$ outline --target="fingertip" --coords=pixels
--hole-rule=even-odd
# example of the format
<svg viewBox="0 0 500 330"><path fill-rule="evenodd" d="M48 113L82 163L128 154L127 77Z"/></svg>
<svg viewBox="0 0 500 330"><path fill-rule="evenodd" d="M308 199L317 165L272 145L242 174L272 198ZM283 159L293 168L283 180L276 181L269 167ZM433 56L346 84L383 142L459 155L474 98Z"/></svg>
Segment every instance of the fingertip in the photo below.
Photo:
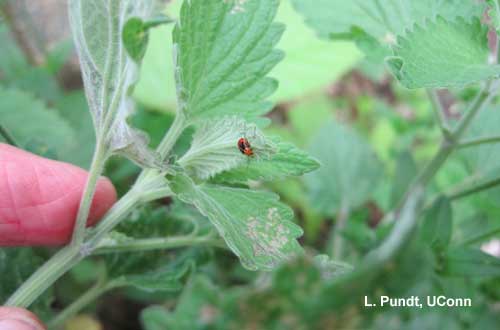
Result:
<svg viewBox="0 0 500 330"><path fill-rule="evenodd" d="M109 179L105 177L101 177L98 181L95 193L89 214L88 225L93 225L104 216L106 212L110 209L117 199L117 195L115 187Z"/></svg>
<svg viewBox="0 0 500 330"><path fill-rule="evenodd" d="M46 329L36 315L24 309L13 307L0 307L0 330L44 330Z"/></svg>

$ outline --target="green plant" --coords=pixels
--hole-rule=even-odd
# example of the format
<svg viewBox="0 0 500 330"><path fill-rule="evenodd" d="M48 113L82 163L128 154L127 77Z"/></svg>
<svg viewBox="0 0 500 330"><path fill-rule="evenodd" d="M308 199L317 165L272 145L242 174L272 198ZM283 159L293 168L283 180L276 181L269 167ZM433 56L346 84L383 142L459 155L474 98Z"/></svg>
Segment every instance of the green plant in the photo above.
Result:
<svg viewBox="0 0 500 330"><path fill-rule="evenodd" d="M133 108L129 95L137 78L137 69L147 43L147 28L156 25L149 23L153 8L153 1L115 1L111 2L70 0L70 20L81 63L87 97L96 133L96 145L86 188L81 201L71 243L56 254L27 280L7 301L7 305L27 307L60 277L84 258L95 253L165 248L171 245L213 244L215 238L200 237L195 234L180 238L150 238L139 240L114 239L111 232L130 212L141 204L169 196L176 196L182 201L193 205L212 222L229 247L250 270L268 270L302 252L295 239L301 235L302 230L291 222L294 213L272 193L225 186L225 182L237 182L244 187L250 179L266 180L309 172L319 167L315 160L290 145L265 136L253 122L262 123L261 115L271 109L264 99L276 89L277 82L265 75L284 55L273 48L283 31L283 26L273 23L278 1L253 1L248 3L243 14L235 12L233 5L219 0L184 2L180 19L173 33L176 63L175 72L178 95L178 110L174 121L156 151L149 150L147 136L130 126L127 119ZM106 162L112 155L123 155L144 168L132 187L108 213L95 229L86 230L85 225L97 179L102 173ZM190 126L196 127L190 149L179 160L171 156L172 148L183 131ZM240 153L236 143L242 136L252 141L255 156L249 157Z"/></svg>
<svg viewBox="0 0 500 330"><path fill-rule="evenodd" d="M310 57L327 50L326 42L352 41L365 57L358 67L376 92L357 93L341 85L333 98L299 85L279 92L279 101L291 101L273 109L270 98L279 83L268 74L286 55L276 47L286 26L274 22L280 0L184 0L177 20L154 14L153 0L129 1L70 0L70 16L96 138L88 185L83 195L71 244L56 252L25 282L29 269L19 269L9 286L19 286L6 304L27 307L37 300L47 306L50 294L42 294L67 272L72 276L62 284L89 288L50 322L55 328L105 293L118 288L136 288L127 295L156 302L175 299L175 309L152 305L140 313L144 329L254 328L277 329L354 329L473 328L494 329L498 321L492 306L499 297L500 261L480 248L482 244L499 236L498 179L498 93L499 86L498 35L488 44L488 27L499 33L500 3L496 0L480 3L469 1L290 0L321 39L312 49L300 49ZM0 87L1 133L8 142L32 146L30 133L44 136L41 142L63 155L71 152L76 135L70 126L79 119L53 113L31 95L15 90L15 74L10 75L11 86ZM363 306L363 297L441 295L474 297L474 309L447 309L397 310L381 307L370 309ZM154 70L145 70L148 81L135 91L141 61L156 57L145 51L151 38L155 47L172 47L174 92L160 95L147 89ZM84 229L97 179L109 163L113 180L119 182L124 195L94 229ZM38 253L22 251L5 257L6 270L22 258L30 258L33 267L42 264ZM42 125L16 127L21 115L37 116L37 122L58 123L59 132L52 132ZM295 58L278 72L281 79L287 79L287 73L304 71L310 64ZM133 96L161 113L140 112L133 117ZM173 21L172 45L154 33ZM317 76L321 82L327 76L323 61L302 76ZM254 156L243 155L236 144L241 137L249 139ZM238 264L226 260L223 253L211 255L213 248L228 249L240 259ZM19 103L31 112L22 114L8 112L9 102ZM156 150L150 149L148 136L131 124L147 129L158 143ZM305 251L298 242L304 231L294 221L294 210L305 232ZM166 111L176 94L176 116ZM114 156L123 156L140 167L140 172L127 163ZM168 210L160 204L165 198L174 199ZM128 180L130 173L138 174L130 189ZM61 107L68 100L53 96ZM174 256L164 252L183 247ZM388 72L394 81L389 83L383 72ZM38 95L40 89L33 87L32 94ZM45 147L46 157L53 151ZM490 21L482 19L486 11Z"/></svg>

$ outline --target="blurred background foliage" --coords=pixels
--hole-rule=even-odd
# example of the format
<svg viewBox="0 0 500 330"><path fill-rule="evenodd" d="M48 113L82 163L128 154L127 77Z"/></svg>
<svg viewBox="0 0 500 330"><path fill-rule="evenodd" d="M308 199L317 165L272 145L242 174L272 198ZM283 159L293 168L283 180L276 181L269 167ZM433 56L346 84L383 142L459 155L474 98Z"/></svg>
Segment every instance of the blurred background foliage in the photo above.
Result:
<svg viewBox="0 0 500 330"><path fill-rule="evenodd" d="M497 177L500 169L500 144L491 144L474 149L464 149L447 162L431 186L432 204L422 219L418 233L392 261L380 270L344 285L330 280L341 267L328 259L311 257L322 253L353 264L385 238L391 223L383 220L398 203L418 171L437 149L440 135L425 91L406 91L390 78L381 64L374 64L351 42L322 40L307 26L288 0L282 0L277 20L286 24L287 29L279 47L286 52L286 58L270 73L280 81L280 87L272 98L276 105L268 115L272 123L266 130L296 144L320 160L322 168L302 178L284 180L261 187L277 192L294 209L297 221L306 231L300 241L308 252L307 256L271 273L255 273L243 269L236 258L217 243L186 248L95 256L78 265L38 302L35 309L43 319L48 319L83 294L91 292L90 304L64 325L66 329L314 329L496 329L500 326L500 187L465 197L459 194L463 185ZM34 3L27 1L3 1L0 30L0 122L21 147L37 154L87 167L92 154L94 136L68 28L66 10L62 0ZM172 70L171 25L153 29L141 73L141 78L133 93L139 107L132 120L136 126L150 133L152 147L157 145L175 115L175 94ZM194 230L210 238L214 235L207 221L191 209L169 198L137 209L115 234L126 243L127 238L182 236ZM49 249L1 249L0 254L0 296L3 300L53 251ZM399 297L441 295L472 298L473 307L409 308L363 307L364 295L374 302L381 295ZM122 195L133 183L139 169L125 159L115 158L105 170ZM476 86L460 91L439 91L450 121L460 118L460 108L474 96ZM500 114L495 103L480 115L470 132L471 136L486 136L497 133ZM176 0L166 6L166 14L176 18L181 2ZM188 131L175 148L180 155L189 146L190 135ZM59 29L43 29L48 21L58 21Z"/></svg>

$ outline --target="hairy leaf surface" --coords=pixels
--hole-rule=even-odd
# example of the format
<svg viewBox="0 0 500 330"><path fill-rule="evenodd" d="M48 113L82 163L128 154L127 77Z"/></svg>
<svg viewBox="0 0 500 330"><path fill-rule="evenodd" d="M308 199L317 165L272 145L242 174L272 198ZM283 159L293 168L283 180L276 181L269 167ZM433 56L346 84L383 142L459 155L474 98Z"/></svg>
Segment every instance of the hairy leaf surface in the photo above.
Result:
<svg viewBox="0 0 500 330"><path fill-rule="evenodd" d="M487 38L487 26L482 26L477 18L470 23L461 18L454 21L448 21L439 16L434 23L429 21L424 25L417 25L403 37L399 37L397 44L394 48L394 57L390 57L387 61L390 71L406 88L432 88L461 87L487 79L498 77L500 73L500 65L488 65L489 52Z"/></svg>
<svg viewBox="0 0 500 330"><path fill-rule="evenodd" d="M250 124L241 119L234 117L226 117L220 119L210 120L200 124L196 131L190 148L184 156L179 160L179 164L185 168L190 173L201 179L207 179L219 173L259 159L269 159L275 152L275 147L254 124ZM238 147L238 140L241 138L247 138L252 148L254 155L250 157L241 153Z"/></svg>
<svg viewBox="0 0 500 330"><path fill-rule="evenodd" d="M279 202L277 195L265 192L210 185L195 185L189 177L181 175L177 175L171 185L172 189L183 202L195 205L200 212L207 217L215 226L230 248L240 259L243 266L251 270L271 270L281 263L302 252L300 245L296 240L302 233L302 229L292 222L293 212L289 207Z"/></svg>
<svg viewBox="0 0 500 330"><path fill-rule="evenodd" d="M214 0L193 0L184 2L181 11L180 20L173 32L177 87L180 106L183 112L192 120L237 113L246 119L253 119L270 110L272 104L264 100L277 89L277 82L265 75L283 58L283 53L274 49L284 30L283 25L273 23L279 2L275 0L247 0L237 7L228 1Z"/></svg>
<svg viewBox="0 0 500 330"><path fill-rule="evenodd" d="M246 183L251 180L256 181L270 181L284 178L290 176L300 176L306 173L316 170L320 165L318 161L303 151L295 147L293 144L276 139L274 144L277 151L271 157L263 158L252 158L232 169L223 172L214 177L214 181L219 182L224 182L233 184L238 183Z"/></svg>
<svg viewBox="0 0 500 330"><path fill-rule="evenodd" d="M131 128L127 122L127 118L133 110L134 106L128 95L130 89L137 79L137 64L128 56L122 40L122 30L128 19L132 17L144 19L150 16L153 4L152 0L112 0L108 1L94 0L71 0L69 4L69 15L75 43L79 56L87 98L98 138L103 138L110 147L110 151L123 154L143 166L161 167L155 154L148 150L148 139L145 134Z"/></svg>
<svg viewBox="0 0 500 330"><path fill-rule="evenodd" d="M485 6L472 0L421 0L417 1L409 0L394 1L366 0L353 0L349 1L339 0L293 0L296 9L304 15L307 23L317 31L319 35L325 38L344 38L356 40L360 49L364 51L370 59L380 60L386 55L390 54L390 46L396 42L396 37L403 34L405 30L410 28L415 24L422 24L428 19L432 20L439 15L449 19L460 17L468 19L472 17L481 17ZM374 57L374 52L380 54Z"/></svg>

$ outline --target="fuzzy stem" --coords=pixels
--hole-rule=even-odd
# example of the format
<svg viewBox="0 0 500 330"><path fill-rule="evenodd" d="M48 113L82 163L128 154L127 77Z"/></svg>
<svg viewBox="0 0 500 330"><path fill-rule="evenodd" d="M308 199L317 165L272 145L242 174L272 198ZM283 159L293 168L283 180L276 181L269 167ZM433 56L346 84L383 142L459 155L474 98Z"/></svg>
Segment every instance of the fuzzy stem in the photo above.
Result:
<svg viewBox="0 0 500 330"><path fill-rule="evenodd" d="M448 199L454 200L466 197L486 190L491 189L500 185L500 177L498 177L493 179L473 184L472 185L456 189L452 192L448 194Z"/></svg>
<svg viewBox="0 0 500 330"><path fill-rule="evenodd" d="M89 304L95 300L100 296L109 290L108 283L105 275L99 278L96 284L80 296L72 303L59 313L48 324L48 329L55 329L62 326L65 321L75 315L79 312Z"/></svg>
<svg viewBox="0 0 500 330"><path fill-rule="evenodd" d="M458 145L458 148L466 148L483 144L491 144L500 142L500 136L486 136L484 137L474 138L462 140Z"/></svg>
<svg viewBox="0 0 500 330"><path fill-rule="evenodd" d="M334 230L333 243L333 258L336 260L341 260L343 251L344 240L342 236L342 231L344 228L349 217L349 206L346 201L342 201L341 204L340 209L338 213Z"/></svg>
<svg viewBox="0 0 500 330"><path fill-rule="evenodd" d="M26 308L30 306L33 302L61 276L79 262L82 258L78 247L72 246L67 246L59 251L53 256L24 282L7 301L4 305Z"/></svg>
<svg viewBox="0 0 500 330"><path fill-rule="evenodd" d="M142 251L174 249L180 247L205 246L225 248L226 246L221 239L210 236L206 236L194 237L190 235L183 236L160 238L155 238L139 239L111 245L101 245L93 254L102 254L118 252L135 252Z"/></svg>
<svg viewBox="0 0 500 330"><path fill-rule="evenodd" d="M426 89L426 90L428 97L432 104L434 111L435 117L438 123L440 129L443 135L443 136L448 137L451 133L445 117L445 113L442 104L436 91L432 89Z"/></svg>
<svg viewBox="0 0 500 330"><path fill-rule="evenodd" d="M86 225L90 210L94 194L96 190L98 180L104 170L104 166L107 158L107 152L104 143L98 141L92 162L89 171L87 182L82 195L78 212L72 235L71 246L80 246L84 240Z"/></svg>

